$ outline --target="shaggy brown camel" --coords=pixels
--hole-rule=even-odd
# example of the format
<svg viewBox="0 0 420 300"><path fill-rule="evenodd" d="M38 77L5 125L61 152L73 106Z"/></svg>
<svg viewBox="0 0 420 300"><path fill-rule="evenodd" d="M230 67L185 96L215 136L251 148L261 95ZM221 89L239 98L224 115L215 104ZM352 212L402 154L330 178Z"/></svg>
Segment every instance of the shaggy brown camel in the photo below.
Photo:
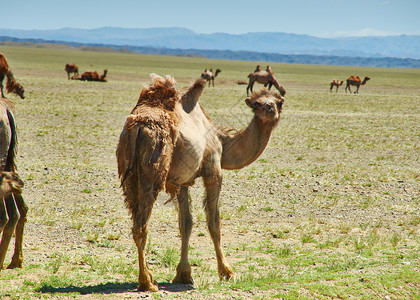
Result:
<svg viewBox="0 0 420 300"><path fill-rule="evenodd" d="M80 78L80 80L85 81L94 81L105 82L108 80L105 78L107 74L107 70L104 70L104 71L103 75L99 75L96 71L87 71L82 74Z"/></svg>
<svg viewBox="0 0 420 300"><path fill-rule="evenodd" d="M362 82L361 77L352 75L347 79L346 84L345 92L347 92L347 88L351 94L351 91L350 86L352 85L357 87L356 92L355 90L354 94L358 93L359 89L361 85L365 85L368 80L370 80L370 78L369 77L365 77Z"/></svg>
<svg viewBox="0 0 420 300"><path fill-rule="evenodd" d="M268 89L270 90L273 85L274 85L279 92L280 92L281 96L284 96L286 92L284 88L280 85L274 75L274 74L269 66L268 65L265 71L263 70L256 72L251 73L248 75L249 81L247 88L247 97L249 94L249 90L253 93L253 86L255 82L262 84L266 87L268 84ZM258 65L257 68L258 70Z"/></svg>
<svg viewBox="0 0 420 300"><path fill-rule="evenodd" d="M338 92L338 88L345 82L343 81L336 80L334 79L330 84L330 92L332 92L333 87L336 87L336 93Z"/></svg>
<svg viewBox="0 0 420 300"><path fill-rule="evenodd" d="M73 78L78 78L79 75L78 70L78 66L75 64L66 64L65 67L65 71L66 71L68 75L68 79L70 79L70 74L73 73Z"/></svg>
<svg viewBox="0 0 420 300"><path fill-rule="evenodd" d="M169 76L163 78L153 74L151 85L142 89L138 102L127 118L120 138L116 153L118 164L118 171L127 206L130 210L133 223L132 231L134 240L138 248L139 268L139 280L138 291L158 291L158 286L146 264L145 251L148 229L147 224L159 192L164 190L171 195L170 201L177 198L179 209L179 228L181 236L181 256L173 282L193 284L190 265L188 261L188 245L193 223L189 205L189 186L193 185L196 178L202 177L206 192L204 204L209 232L215 248L219 278L228 280L233 276L233 272L226 260L221 247L220 221L218 204L222 181L222 169L241 169L256 160L266 147L273 129L277 126L284 100L279 94L263 89L245 100L246 104L254 110L254 116L248 127L239 131L223 129L215 125L197 102L206 84L205 80L198 80L188 89L181 91L175 90L175 80Z"/></svg>
<svg viewBox="0 0 420 300"><path fill-rule="evenodd" d="M12 172L0 172L0 199L9 197L10 195L15 194L21 194L24 184L23 182L16 173Z"/></svg>
<svg viewBox="0 0 420 300"><path fill-rule="evenodd" d="M216 69L216 70L214 73L212 69L208 70L206 68L202 74L201 73L201 78L209 82L209 88L211 83L212 83L214 88L214 80L221 71L220 69Z"/></svg>
<svg viewBox="0 0 420 300"><path fill-rule="evenodd" d="M25 99L24 92L24 88L15 80L12 72L9 66L6 58L3 53L0 52L0 83L1 97L5 98L4 92L3 89L3 82L5 77L7 77L6 89L8 93L14 93L20 97L21 99Z"/></svg>
<svg viewBox="0 0 420 300"><path fill-rule="evenodd" d="M15 247L11 262L7 268L22 267L23 258L22 253L22 246L24 226L28 209L21 195L21 189L19 189L19 185L15 185L12 195L0 198L0 233L3 232L0 244L0 270L2 269L8 247L12 236L15 230ZM0 98L0 172L15 172L16 167L15 162L17 141L15 121L12 111L13 102Z"/></svg>

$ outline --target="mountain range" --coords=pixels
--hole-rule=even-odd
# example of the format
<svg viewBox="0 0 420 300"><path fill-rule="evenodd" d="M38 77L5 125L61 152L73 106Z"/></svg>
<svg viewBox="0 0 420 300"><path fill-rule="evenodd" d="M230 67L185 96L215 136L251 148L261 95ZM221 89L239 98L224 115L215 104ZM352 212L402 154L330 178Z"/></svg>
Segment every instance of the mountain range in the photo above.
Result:
<svg viewBox="0 0 420 300"><path fill-rule="evenodd" d="M304 35L276 32L260 32L241 34L215 33L209 34L200 34L188 29L176 27L164 28L148 28L144 29L109 27L100 27L102 28L90 29L64 28L52 30L34 30L0 29L0 37L11 37L21 39L40 39L46 41L58 41L68 43L99 45L109 45L126 48L141 49L176 49L181 53L189 52L195 54L226 51L237 53L263 53L273 55L299 55L372 58L378 59L385 58L394 58L414 60L420 59L420 36L415 35L360 37L324 38ZM195 53L191 49L200 50Z"/></svg>

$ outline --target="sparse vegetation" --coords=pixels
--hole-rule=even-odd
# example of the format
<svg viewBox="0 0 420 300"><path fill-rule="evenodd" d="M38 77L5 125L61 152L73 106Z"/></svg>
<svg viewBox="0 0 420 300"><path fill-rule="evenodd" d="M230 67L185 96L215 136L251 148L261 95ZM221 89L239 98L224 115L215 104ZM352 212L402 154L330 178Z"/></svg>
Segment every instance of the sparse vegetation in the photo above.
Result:
<svg viewBox="0 0 420 300"><path fill-rule="evenodd" d="M287 91L282 118L266 150L257 162L239 171L225 171L221 199L223 247L236 275L236 281L220 282L202 205L203 187L199 179L191 192L194 221L190 253L194 281L194 287L171 284L179 258L180 242L175 204L165 204L167 196L163 194L157 199L150 224L147 248L149 265L161 289L152 298L241 299L361 298L402 299L420 297L419 257L420 195L419 133L420 107L419 69L386 69L270 64L278 80ZM148 82L150 73L174 75L180 86L189 84L210 64L223 69L217 87L203 91L201 104L213 120L226 126L242 128L252 114L243 102L246 96L245 87L235 84L255 68L255 62L215 61L198 58L173 57L0 46L13 68L15 77L24 85L27 96L23 101L15 96L19 138L19 174L26 183L24 196L30 208L25 229L23 269L0 271L0 299L7 299L75 299L136 299L143 296L134 291L137 285L137 249L131 237L131 221L123 202L116 170L115 149L125 118L137 100L142 84ZM352 74L368 75L371 79L358 95L329 93L329 82L334 78L346 78ZM63 65L70 61L78 64L81 69L108 69L108 83L69 81ZM7 253L6 264L13 254Z"/></svg>

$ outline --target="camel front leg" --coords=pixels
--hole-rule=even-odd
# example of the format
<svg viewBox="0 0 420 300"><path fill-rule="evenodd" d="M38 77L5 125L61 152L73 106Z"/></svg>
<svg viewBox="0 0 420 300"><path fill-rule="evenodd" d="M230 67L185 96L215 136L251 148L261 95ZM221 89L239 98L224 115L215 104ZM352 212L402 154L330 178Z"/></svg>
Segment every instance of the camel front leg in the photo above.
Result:
<svg viewBox="0 0 420 300"><path fill-rule="evenodd" d="M8 219L7 224L5 224L3 233L2 238L0 244L0 271L3 267L3 265L7 250L12 236L19 218L15 202L13 195L11 195L5 199L6 208L7 212Z"/></svg>
<svg viewBox="0 0 420 300"><path fill-rule="evenodd" d="M181 236L182 241L181 250L181 256L180 261L177 267L177 272L176 276L173 280L174 283L193 284L193 280L191 274L191 267L188 260L188 246L193 224L192 213L191 215L190 209L188 187L182 187L178 195L179 213L179 228Z"/></svg>
<svg viewBox="0 0 420 300"><path fill-rule="evenodd" d="M221 186L221 176L217 179L213 179L216 177L204 178L204 182L206 190L205 209L206 209L207 221L208 228L214 245L218 267L218 273L221 280L223 279L228 280L233 277L234 274L230 266L227 262L223 253L221 246L220 220L219 205L219 197Z"/></svg>
<svg viewBox="0 0 420 300"><path fill-rule="evenodd" d="M26 221L26 217L28 209L21 195L14 195L17 207L19 211L20 216L15 230L15 249L12 258L11 262L7 268L9 269L18 268L22 268L23 258L23 253L22 248L23 238L24 226Z"/></svg>

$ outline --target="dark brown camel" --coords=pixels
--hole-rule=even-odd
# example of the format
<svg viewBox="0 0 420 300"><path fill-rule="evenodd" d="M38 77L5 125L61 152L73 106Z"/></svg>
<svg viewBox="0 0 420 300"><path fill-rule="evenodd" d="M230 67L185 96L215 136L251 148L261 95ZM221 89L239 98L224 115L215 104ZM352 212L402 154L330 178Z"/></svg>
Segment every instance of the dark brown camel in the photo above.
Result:
<svg viewBox="0 0 420 300"><path fill-rule="evenodd" d="M0 173L3 173L5 177L2 178L2 183L10 182L11 184L18 183L13 185L11 190L7 192L5 197L0 198L0 234L2 231L2 238L0 244L0 270L2 269L6 254L12 236L15 231L15 247L11 262L7 268L13 268L22 267L23 258L22 251L22 246L24 226L28 209L21 195L21 188L24 183L11 173L6 172L15 172L16 167L15 162L17 141L15 121L12 110L13 102L0 97Z"/></svg>
<svg viewBox="0 0 420 300"><path fill-rule="evenodd" d="M368 80L370 80L370 78L369 77L365 77L362 82L361 77L352 75L347 79L346 84L345 92L347 92L347 88L351 94L351 91L350 86L352 85L357 87L356 92L355 90L354 94L357 94L361 85L365 85Z"/></svg>
<svg viewBox="0 0 420 300"><path fill-rule="evenodd" d="M21 99L25 99L24 92L24 88L15 80L12 72L9 66L6 58L3 53L0 52L0 83L1 97L5 98L5 97L3 89L3 82L5 77L7 78L6 89L8 93L14 93L20 97Z"/></svg>
<svg viewBox="0 0 420 300"><path fill-rule="evenodd" d="M66 71L68 75L68 79L72 78L70 76L71 73L75 74L73 76L73 78L78 78L79 75L78 70L78 66L75 64L66 64L65 67L65 71Z"/></svg>
<svg viewBox="0 0 420 300"><path fill-rule="evenodd" d="M164 190L171 195L171 200L177 198L179 210L179 228L181 236L181 256L173 282L182 283L193 283L188 256L189 240L193 224L189 200L189 189L197 178L202 177L206 191L206 197L204 201L208 228L215 249L219 275L220 279L230 279L234 274L226 260L222 250L221 241L219 208L219 197L222 184L222 169L230 170L243 168L257 159L266 147L272 132L280 120L280 114L284 100L279 94L265 90L255 93L244 101L253 110L254 116L247 128L239 131L233 131L216 126L197 102L206 84L205 80L198 80L186 90L178 92L175 88L175 80L169 76L163 78L153 74L152 84L142 90L138 102L127 118L119 140L117 151L118 171L125 198L125 204L130 210L133 223L132 234L138 249L139 271L139 280L138 291L158 291L158 286L147 266L145 254L148 230L148 222L155 202L160 191Z"/></svg>
<svg viewBox="0 0 420 300"><path fill-rule="evenodd" d="M105 78L107 74L107 70L104 70L104 71L103 75L99 75L96 71L87 71L82 74L80 78L80 80L85 81L94 81L105 82L108 80Z"/></svg>

